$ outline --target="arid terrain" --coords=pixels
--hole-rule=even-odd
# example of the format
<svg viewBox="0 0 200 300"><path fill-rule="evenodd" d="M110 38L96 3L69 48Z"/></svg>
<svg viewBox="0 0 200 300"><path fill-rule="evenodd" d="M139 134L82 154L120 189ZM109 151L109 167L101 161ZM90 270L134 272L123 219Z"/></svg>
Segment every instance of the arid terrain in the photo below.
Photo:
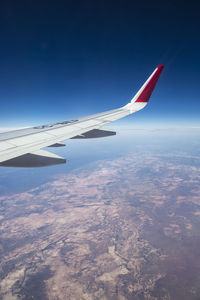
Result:
<svg viewBox="0 0 200 300"><path fill-rule="evenodd" d="M176 299L186 300L200 299L200 166L196 157L192 159L183 154L178 157L171 155L153 155L145 151L142 155L137 153L110 160L98 161L87 167L78 169L70 173L60 175L50 182L24 192L0 197L0 280L0 299L6 300L23 299L77 300L84 299L92 300L109 299L114 300L137 299L159 300Z"/></svg>

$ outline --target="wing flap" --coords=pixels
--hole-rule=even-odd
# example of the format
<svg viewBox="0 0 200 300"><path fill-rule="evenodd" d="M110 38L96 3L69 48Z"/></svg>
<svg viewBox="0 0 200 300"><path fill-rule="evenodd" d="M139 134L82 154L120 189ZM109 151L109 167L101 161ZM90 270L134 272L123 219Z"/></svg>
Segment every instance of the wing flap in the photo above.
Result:
<svg viewBox="0 0 200 300"><path fill-rule="evenodd" d="M1 152L1 151L5 151L11 148L13 148L13 145L12 145L7 142L0 142L0 154Z"/></svg>

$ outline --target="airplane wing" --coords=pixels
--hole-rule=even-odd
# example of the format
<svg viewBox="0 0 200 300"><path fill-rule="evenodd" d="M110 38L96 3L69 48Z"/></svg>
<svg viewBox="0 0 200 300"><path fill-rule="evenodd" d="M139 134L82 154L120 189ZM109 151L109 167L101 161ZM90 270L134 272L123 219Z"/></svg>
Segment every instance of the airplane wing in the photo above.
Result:
<svg viewBox="0 0 200 300"><path fill-rule="evenodd" d="M41 149L45 147L54 147L65 146L60 142L74 138L90 138L114 135L115 132L100 129L102 126L136 112L142 109L146 106L158 79L165 65L159 65L150 76L131 101L131 102L124 106L117 109L108 111L98 114L96 114L83 118L45 125L2 133L0 135L0 166L23 167L38 167L58 164L67 162L64 158L50 152Z"/></svg>

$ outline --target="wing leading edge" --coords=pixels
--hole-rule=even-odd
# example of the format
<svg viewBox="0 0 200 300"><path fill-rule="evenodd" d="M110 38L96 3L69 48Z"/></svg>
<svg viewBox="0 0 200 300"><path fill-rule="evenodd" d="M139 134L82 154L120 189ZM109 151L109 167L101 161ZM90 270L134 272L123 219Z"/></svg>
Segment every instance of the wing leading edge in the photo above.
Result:
<svg viewBox="0 0 200 300"><path fill-rule="evenodd" d="M23 167L36 167L66 163L65 159L50 152L40 150L45 147L64 146L61 142L68 139L79 138L90 138L114 135L115 132L100 129L102 126L136 112L142 109L146 106L164 67L164 65L159 65L154 71L133 98L131 102L120 108L98 114L95 114L84 118L57 123L8 132L0 134L0 166Z"/></svg>

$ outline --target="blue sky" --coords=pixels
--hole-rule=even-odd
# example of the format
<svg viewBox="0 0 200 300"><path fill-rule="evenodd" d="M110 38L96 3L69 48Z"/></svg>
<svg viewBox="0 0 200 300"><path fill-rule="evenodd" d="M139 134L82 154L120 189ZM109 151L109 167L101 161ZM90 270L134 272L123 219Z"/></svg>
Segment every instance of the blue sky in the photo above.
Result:
<svg viewBox="0 0 200 300"><path fill-rule="evenodd" d="M139 3L132 1L59 1L22 1L18 2L14 1L5 1L0 3L0 94L1 98L0 127L26 126L63 120L87 115L121 106L128 102L157 65L162 64L166 65L148 106L142 111L117 123L136 126L150 125L163 126L200 126L199 118L200 106L199 92L200 64L200 40L199 33L200 27L199 12L200 4L196 1L185 2L181 1L143 1Z"/></svg>

